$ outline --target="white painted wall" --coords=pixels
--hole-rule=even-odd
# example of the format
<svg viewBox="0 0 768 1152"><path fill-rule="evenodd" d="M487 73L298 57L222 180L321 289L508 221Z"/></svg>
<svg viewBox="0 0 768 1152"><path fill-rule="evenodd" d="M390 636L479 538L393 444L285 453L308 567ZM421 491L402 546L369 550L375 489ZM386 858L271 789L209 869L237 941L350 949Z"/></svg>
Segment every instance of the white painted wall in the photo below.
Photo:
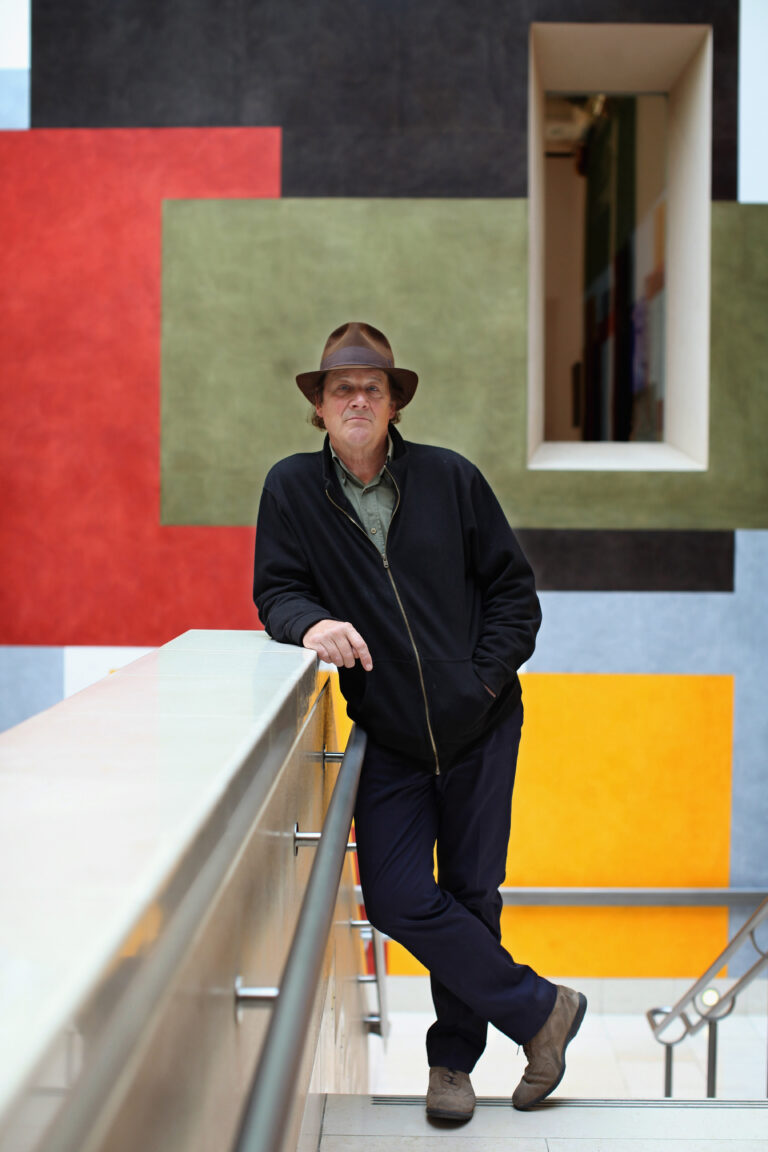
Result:
<svg viewBox="0 0 768 1152"><path fill-rule="evenodd" d="M153 648L139 647L71 646L63 649L63 696L67 697L91 685L104 677L154 650Z"/></svg>
<svg viewBox="0 0 768 1152"><path fill-rule="evenodd" d="M0 0L0 69L30 69L30 0Z"/></svg>

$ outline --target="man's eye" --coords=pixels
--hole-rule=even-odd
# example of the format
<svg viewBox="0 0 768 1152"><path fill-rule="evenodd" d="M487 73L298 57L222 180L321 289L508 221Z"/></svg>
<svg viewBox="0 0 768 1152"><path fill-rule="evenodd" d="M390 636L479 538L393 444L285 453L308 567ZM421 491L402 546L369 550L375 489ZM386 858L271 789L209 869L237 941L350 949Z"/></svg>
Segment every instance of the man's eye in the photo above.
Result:
<svg viewBox="0 0 768 1152"><path fill-rule="evenodd" d="M372 397L377 398L382 395L382 391L379 387L375 385L370 385L367 390Z"/></svg>
<svg viewBox="0 0 768 1152"><path fill-rule="evenodd" d="M335 390L337 395L345 395L349 393L350 389L350 385L340 385Z"/></svg>

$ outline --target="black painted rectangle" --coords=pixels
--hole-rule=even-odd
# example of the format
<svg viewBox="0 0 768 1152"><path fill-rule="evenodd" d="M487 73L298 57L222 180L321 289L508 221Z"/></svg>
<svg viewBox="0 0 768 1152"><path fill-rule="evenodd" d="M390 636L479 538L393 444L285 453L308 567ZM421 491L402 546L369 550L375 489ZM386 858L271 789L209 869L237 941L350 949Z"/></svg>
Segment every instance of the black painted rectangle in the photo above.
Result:
<svg viewBox="0 0 768 1152"><path fill-rule="evenodd" d="M486 0L393 0L385 4L361 0L120 0L106 5L100 0L32 0L31 127L271 126L284 129L284 196L412 196L525 197L527 193L527 104L529 28L533 21L710 24L714 30L712 195L715 200L736 198L739 5L733 0L525 0L512 4Z"/></svg>
<svg viewBox="0 0 768 1152"><path fill-rule="evenodd" d="M378 135L334 130L310 133L286 128L283 132L282 190L284 196L294 198L329 197L444 198L513 198L524 195L519 186L519 174L526 159L520 150L520 138L512 134L495 131L436 133L425 131L415 133Z"/></svg>
<svg viewBox="0 0 768 1152"><path fill-rule="evenodd" d="M516 535L535 572L538 591L706 592L732 592L734 588L734 533L719 531L587 530L558 529L519 529Z"/></svg>

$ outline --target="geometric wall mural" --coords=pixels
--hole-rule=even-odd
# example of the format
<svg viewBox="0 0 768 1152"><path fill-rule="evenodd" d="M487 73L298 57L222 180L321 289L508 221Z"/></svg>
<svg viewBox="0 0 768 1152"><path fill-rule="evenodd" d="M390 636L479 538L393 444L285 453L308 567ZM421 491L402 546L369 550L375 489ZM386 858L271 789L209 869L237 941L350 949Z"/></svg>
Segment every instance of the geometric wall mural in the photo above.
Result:
<svg viewBox="0 0 768 1152"><path fill-rule="evenodd" d="M279 196L280 188L280 134L278 129L0 132L0 170L14 175L0 184L0 416L4 494L0 533L5 576L0 587L0 642L8 644L161 644L196 620L204 627L256 625L250 594L251 530L161 527L159 511L159 395L162 203L166 198Z"/></svg>
<svg viewBox="0 0 768 1152"><path fill-rule="evenodd" d="M700 471L621 471L528 469L527 464L528 211L525 199L313 199L169 203L164 222L162 517L165 524L252 524L255 496L272 461L294 451L318 449L320 439L305 422L309 407L293 383L296 372L316 366L327 333L349 318L369 321L389 334L398 362L419 372L419 389L403 415L402 430L407 439L450 446L472 459L488 478L512 524L519 528L682 530L768 528L768 462L762 430L768 425L768 395L763 376L768 350L768 206L713 203L709 467Z"/></svg>
<svg viewBox="0 0 768 1152"><path fill-rule="evenodd" d="M536 575L536 586L539 591L608 592L730 592L734 590L734 534L730 532L688 531L594 530L563 529L558 531L542 529L522 529L517 531L518 539Z"/></svg>
<svg viewBox="0 0 768 1152"><path fill-rule="evenodd" d="M252 524L265 474L276 459L296 451L320 449L323 437L307 423L311 408L295 384L296 372L317 367L326 335L348 319L370 322L390 336L397 364L417 370L420 381L415 397L403 413L402 430L409 439L448 444L470 455L493 481L525 466L527 203L521 200L313 199L168 203L164 219L162 413L162 519L167 524Z"/></svg>
<svg viewBox="0 0 768 1152"><path fill-rule="evenodd" d="M732 832L730 882L735 885L754 885L768 882L768 859L765 830L768 825L768 787L766 783L765 750L768 745L768 712L764 704L766 656L768 652L768 617L765 611L765 575L768 570L768 532L740 532L736 534L735 593L622 594L549 592L542 595L543 622L534 655L526 666L531 672L624 675L733 676L732 802L727 796L716 797L717 804L729 809ZM680 762L687 772L693 800L697 797L699 783L694 761Z"/></svg>
<svg viewBox="0 0 768 1152"><path fill-rule="evenodd" d="M523 679L526 715L517 772L505 884L512 886L727 887L729 882L730 806L733 682L730 676L528 674ZM627 909L623 918L613 909L574 909L564 932L562 908L509 908L505 910L506 943L518 960L545 971L591 975L652 975L661 970L676 976L695 976L726 942L727 914L724 909L703 908L684 911L652 908ZM390 944L392 968L408 972L413 962ZM596 950L593 933L601 919L610 927Z"/></svg>
<svg viewBox="0 0 768 1152"><path fill-rule="evenodd" d="M122 0L118 6L38 0L33 5L32 127L84 127L280 125L285 136L283 194L288 197L439 197L518 198L527 196L528 31L532 20L629 23L713 24L713 199L736 199L739 14L736 0L580 0L529 0L524 4L482 0L411 0L394 4L351 3L323 0L301 5L197 0L165 6L159 20L153 0Z"/></svg>
<svg viewBox="0 0 768 1152"><path fill-rule="evenodd" d="M283 452L320 446L293 376L316 365L326 334L342 319L368 319L390 335L397 359L420 373L420 387L400 426L406 438L445 442L479 462L498 492L537 572L545 620L527 670L527 715L513 843L538 843L530 815L564 780L582 803L583 842L559 855L556 883L593 883L592 834L615 867L600 882L652 883L640 850L656 794L700 815L701 825L663 826L665 852L647 862L664 884L768 885L768 822L765 587L768 576L768 386L768 205L737 203L741 4L722 0L579 0L532 0L524 6L448 0L346 6L343 21L334 0L300 6L202 0L159 8L147 0L122 0L118 6L34 0L31 57L0 65L0 126L33 130L0 132L0 463L4 483L0 513L0 684L45 707L64 683L72 647L158 645L189 628L258 628L251 596L253 526L261 479L268 464ZM528 39L530 22L578 21L704 23L713 27L710 467L699 473L550 473L527 469ZM611 975L679 973L702 967L729 930L727 909L506 909L507 937L545 968ZM635 807L625 812L622 770ZM526 882L511 858L509 883ZM633 969L638 930L645 947Z"/></svg>

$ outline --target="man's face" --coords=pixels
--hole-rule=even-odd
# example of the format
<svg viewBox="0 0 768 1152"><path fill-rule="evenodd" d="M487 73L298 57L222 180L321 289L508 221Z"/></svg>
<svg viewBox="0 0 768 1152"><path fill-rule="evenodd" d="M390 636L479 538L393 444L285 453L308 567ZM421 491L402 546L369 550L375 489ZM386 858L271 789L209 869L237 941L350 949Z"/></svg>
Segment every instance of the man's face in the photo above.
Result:
<svg viewBox="0 0 768 1152"><path fill-rule="evenodd" d="M317 414L323 419L333 447L343 459L345 451L350 455L377 451L386 441L389 421L395 414L396 406L391 396L388 377L382 370L360 367L332 370L325 375L322 399L316 405Z"/></svg>

